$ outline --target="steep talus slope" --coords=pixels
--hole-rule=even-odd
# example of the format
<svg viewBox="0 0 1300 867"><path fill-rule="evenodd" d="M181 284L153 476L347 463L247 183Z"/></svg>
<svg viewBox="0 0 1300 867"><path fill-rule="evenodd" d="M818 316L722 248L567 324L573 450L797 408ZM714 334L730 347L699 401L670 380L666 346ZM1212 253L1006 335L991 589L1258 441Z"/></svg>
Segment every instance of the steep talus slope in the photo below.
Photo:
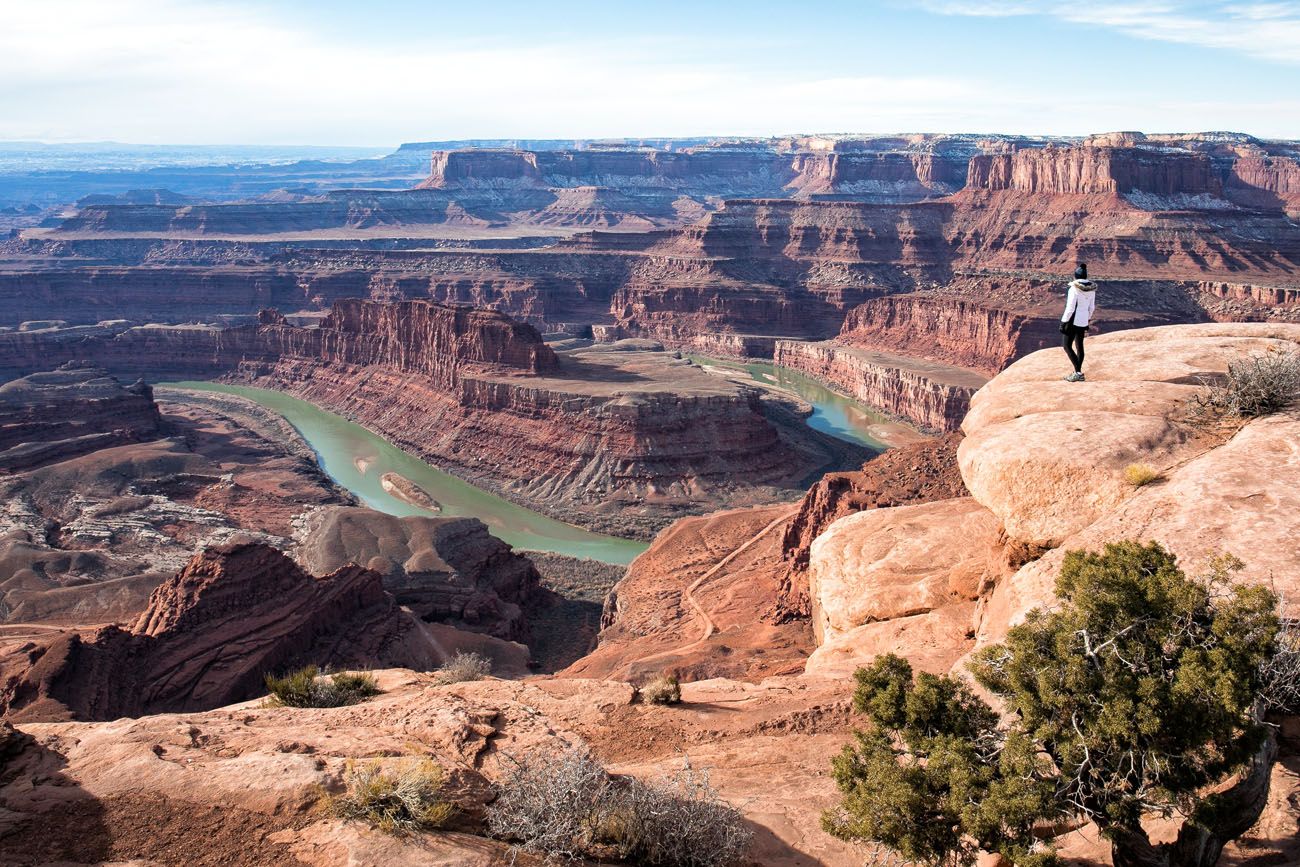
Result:
<svg viewBox="0 0 1300 867"><path fill-rule="evenodd" d="M129 630L111 625L86 638L74 632L31 644L5 658L3 698L5 713L15 720L76 718L97 719L214 707L258 695L264 674L306 663L356 668L398 664L418 668L431 668L441 657L437 647L383 589L381 575L351 564L321 578L312 577L275 549L256 543L235 544L198 553L180 572L154 589L149 605Z"/></svg>

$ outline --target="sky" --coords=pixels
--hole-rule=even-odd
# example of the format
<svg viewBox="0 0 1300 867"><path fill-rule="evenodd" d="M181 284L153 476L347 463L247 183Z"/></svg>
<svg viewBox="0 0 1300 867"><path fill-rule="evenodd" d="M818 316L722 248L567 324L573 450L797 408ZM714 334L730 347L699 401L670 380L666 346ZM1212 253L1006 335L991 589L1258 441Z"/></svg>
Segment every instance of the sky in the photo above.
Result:
<svg viewBox="0 0 1300 867"><path fill-rule="evenodd" d="M464 138L579 138L717 135L760 136L802 133L981 132L1074 135L1120 130L1163 132L1230 130L1276 138L1300 138L1300 2L1053 2L1049 0L923 0L919 2L720 0L485 0L260 0L0 0L0 140L115 141L154 144L394 145L406 141Z"/></svg>

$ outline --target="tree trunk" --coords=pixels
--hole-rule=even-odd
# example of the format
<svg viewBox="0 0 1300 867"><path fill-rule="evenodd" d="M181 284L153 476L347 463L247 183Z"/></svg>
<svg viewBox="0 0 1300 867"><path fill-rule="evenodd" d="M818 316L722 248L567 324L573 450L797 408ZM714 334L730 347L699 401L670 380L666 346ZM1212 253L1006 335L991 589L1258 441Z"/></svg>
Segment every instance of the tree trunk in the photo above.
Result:
<svg viewBox="0 0 1300 867"><path fill-rule="evenodd" d="M1265 741L1250 761L1237 783L1225 791L1207 797L1194 817L1190 818L1183 824L1175 841L1167 844L1152 844L1142 829L1112 827L1106 830L1112 842L1113 867L1214 867L1225 845L1243 834L1255 824L1267 803L1272 768L1277 758L1278 748L1275 734L1269 728Z"/></svg>

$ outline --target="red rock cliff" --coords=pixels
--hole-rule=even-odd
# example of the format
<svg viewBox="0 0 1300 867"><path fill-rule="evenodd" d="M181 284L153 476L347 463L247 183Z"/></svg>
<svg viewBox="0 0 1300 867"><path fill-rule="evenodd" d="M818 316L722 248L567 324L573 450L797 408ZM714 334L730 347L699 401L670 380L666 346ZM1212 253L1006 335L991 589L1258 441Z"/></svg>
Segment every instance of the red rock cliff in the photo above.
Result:
<svg viewBox="0 0 1300 867"><path fill-rule="evenodd" d="M1209 194L1216 195L1223 191L1208 155L1192 152L1172 152L1138 148L1048 146L1044 148L1028 148L1005 154L975 156L971 159L966 187L975 189L1055 194L1118 194L1141 192L1164 196Z"/></svg>

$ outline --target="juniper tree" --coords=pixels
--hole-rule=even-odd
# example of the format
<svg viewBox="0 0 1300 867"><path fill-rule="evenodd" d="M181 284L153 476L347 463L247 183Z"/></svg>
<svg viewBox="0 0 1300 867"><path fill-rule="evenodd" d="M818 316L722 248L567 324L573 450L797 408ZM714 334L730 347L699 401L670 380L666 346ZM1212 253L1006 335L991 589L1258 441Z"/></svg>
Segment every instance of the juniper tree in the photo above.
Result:
<svg viewBox="0 0 1300 867"><path fill-rule="evenodd" d="M978 683L1001 700L1005 721L955 677L914 674L906 661L889 654L856 673L855 708L871 722L834 761L834 777L844 796L841 806L823 816L825 828L838 836L884 843L915 862L938 865L970 864L977 850L998 852L1020 867L1044 867L1056 859L1042 840L1052 836L1053 823L1076 819L1093 820L1111 842L1115 867L1206 867L1215 863L1225 843L1245 832L1260 816L1277 747L1270 731L1258 720L1263 668L1273 655L1278 627L1275 598L1265 587L1232 583L1229 576L1241 564L1221 558L1204 580L1189 579L1161 546L1128 541L1106 546L1103 554L1069 552L1055 584L1061 607L1053 611L1035 610L999 644L980 651L970 667ZM1143 815L1182 816L1176 841L1153 845L1140 823ZM1234 785L1206 792L1236 775Z"/></svg>

